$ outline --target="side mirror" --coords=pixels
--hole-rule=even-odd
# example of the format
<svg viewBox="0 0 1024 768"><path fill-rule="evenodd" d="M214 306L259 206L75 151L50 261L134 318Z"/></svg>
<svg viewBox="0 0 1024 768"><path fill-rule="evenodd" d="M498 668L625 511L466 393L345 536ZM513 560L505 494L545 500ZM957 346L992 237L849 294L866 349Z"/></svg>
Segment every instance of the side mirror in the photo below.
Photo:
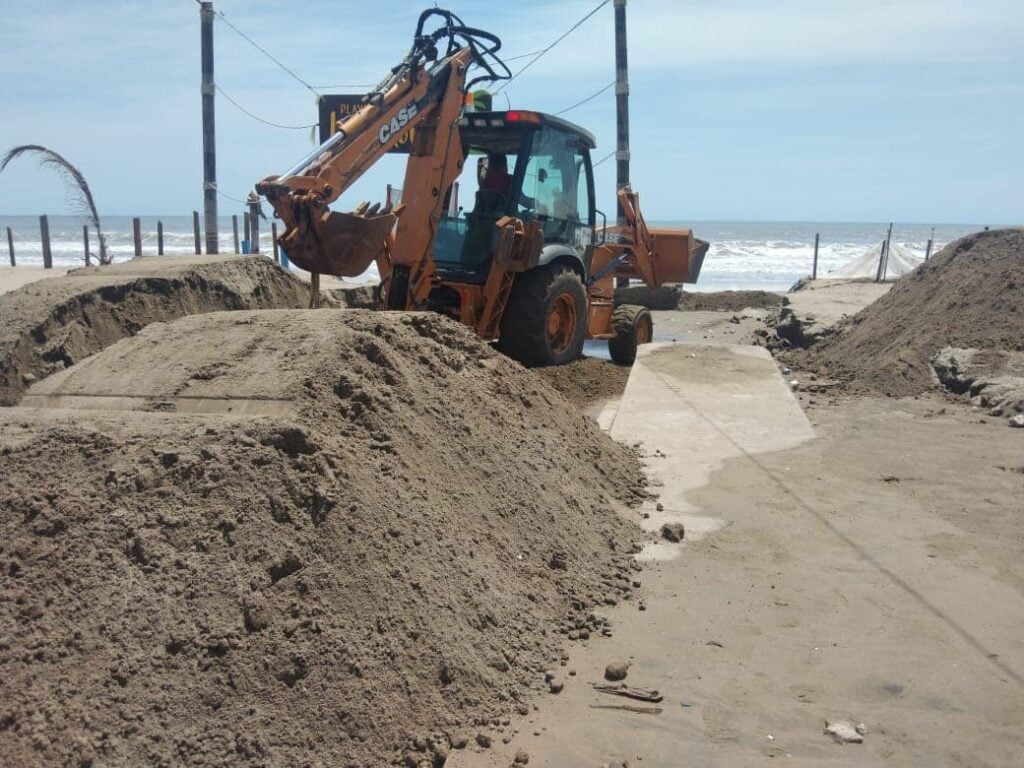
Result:
<svg viewBox="0 0 1024 768"><path fill-rule="evenodd" d="M598 245L604 244L606 241L607 218L603 211L595 208L595 213L601 217L602 221L600 239Z"/></svg>

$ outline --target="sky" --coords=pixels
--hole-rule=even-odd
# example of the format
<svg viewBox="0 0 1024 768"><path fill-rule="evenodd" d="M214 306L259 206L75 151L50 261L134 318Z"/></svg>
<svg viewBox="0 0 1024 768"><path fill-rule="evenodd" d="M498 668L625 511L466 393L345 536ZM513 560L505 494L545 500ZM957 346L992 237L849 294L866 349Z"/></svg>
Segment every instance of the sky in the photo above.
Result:
<svg viewBox="0 0 1024 768"><path fill-rule="evenodd" d="M881 221L1021 224L1024 212L1024 4L1018 0L628 0L632 180L649 220ZM42 144L68 157L88 178L102 215L184 215L202 206L199 11L196 1L5 0L0 16L0 152L22 143ZM332 86L377 82L407 52L418 13L433 2L322 0L217 0L214 8L319 92L361 92ZM611 2L510 84L495 103L551 112L563 110L615 80L613 8ZM305 126L317 121L315 95L219 20L215 25L215 80L224 91L253 114L282 125ZM218 185L225 195L242 199L258 180L285 171L311 150L311 131L276 128L253 120L217 94ZM467 24L498 33L508 57L543 49L592 9L599 0L494 2L445 0ZM0 213L11 214L68 213L61 180L21 157L0 174ZM613 89L564 115L597 135L596 160L614 149L616 113ZM363 199L382 200L386 183L402 184L404 160L394 155L377 165L334 207L345 210ZM598 207L614 211L615 166L611 160L597 168ZM240 205L222 196L221 215L239 212ZM510 61L513 72L531 59Z"/></svg>

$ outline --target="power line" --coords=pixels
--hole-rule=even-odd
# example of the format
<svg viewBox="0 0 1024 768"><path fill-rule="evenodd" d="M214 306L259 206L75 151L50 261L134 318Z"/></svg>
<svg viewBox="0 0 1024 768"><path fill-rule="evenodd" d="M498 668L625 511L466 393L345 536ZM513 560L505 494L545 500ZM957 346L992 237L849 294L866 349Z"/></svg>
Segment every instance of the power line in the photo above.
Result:
<svg viewBox="0 0 1024 768"><path fill-rule="evenodd" d="M230 28L247 41L288 74L315 95L320 96L313 87L247 35L232 24L226 17L222 11L216 11L216 17L226 24Z"/></svg>
<svg viewBox="0 0 1024 768"><path fill-rule="evenodd" d="M251 112L240 104L219 86L215 84L216 90L226 99L240 111L251 118L257 121L276 128L292 130L308 130L316 126L316 124L297 126L280 124L265 119Z"/></svg>
<svg viewBox="0 0 1024 768"><path fill-rule="evenodd" d="M239 203L243 205L248 205L247 201L242 200L228 195L220 190L219 186L216 186L215 188L218 194L227 199L234 202Z"/></svg>
<svg viewBox="0 0 1024 768"><path fill-rule="evenodd" d="M531 57L543 52L539 50L514 56L506 57L502 57L505 62L519 60L521 59Z"/></svg>
<svg viewBox="0 0 1024 768"><path fill-rule="evenodd" d="M545 48L538 52L531 60L508 79L494 93L499 93L521 74L532 66L538 60L544 55L560 43L584 23L612 0L603 0L561 36Z"/></svg>
<svg viewBox="0 0 1024 768"><path fill-rule="evenodd" d="M570 111L592 100L616 85L616 81L613 81L589 96L578 102L558 112L553 113L556 117Z"/></svg>
<svg viewBox="0 0 1024 768"><path fill-rule="evenodd" d="M595 168L603 163L609 159L616 154L617 150L613 150L596 162L592 164L592 168Z"/></svg>

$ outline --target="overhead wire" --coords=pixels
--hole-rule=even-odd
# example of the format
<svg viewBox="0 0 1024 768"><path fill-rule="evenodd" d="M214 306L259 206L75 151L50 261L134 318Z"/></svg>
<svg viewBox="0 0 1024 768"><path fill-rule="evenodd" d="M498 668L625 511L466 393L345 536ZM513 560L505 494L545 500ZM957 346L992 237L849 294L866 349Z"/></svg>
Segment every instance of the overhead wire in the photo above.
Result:
<svg viewBox="0 0 1024 768"><path fill-rule="evenodd" d="M317 91L306 81L285 65L254 40L243 32L230 22L222 11L216 11L216 17L262 53L269 59L312 93L319 97Z"/></svg>
<svg viewBox="0 0 1024 768"><path fill-rule="evenodd" d="M546 47L540 51L525 65L507 79L494 93L499 93L520 75L528 69L542 57L559 44L584 23L597 13L600 9L609 4L612 0L602 0L602 1L558 38Z"/></svg>
<svg viewBox="0 0 1024 768"><path fill-rule="evenodd" d="M553 113L554 116L558 116L564 114L585 104L604 93L611 88L616 85L616 81L611 82L597 91L578 102L558 112Z"/></svg>
<svg viewBox="0 0 1024 768"><path fill-rule="evenodd" d="M216 90L236 108L251 118L257 121L276 128L292 130L308 130L318 125L317 123L298 126L280 124L261 117L253 113L244 107L228 94L224 90L219 84L215 84Z"/></svg>
<svg viewBox="0 0 1024 768"><path fill-rule="evenodd" d="M220 190L219 185L216 185L215 188L216 192L223 197L229 200L246 206L249 202L228 195Z"/></svg>
<svg viewBox="0 0 1024 768"><path fill-rule="evenodd" d="M616 154L617 150L613 150L607 154L599 160L592 164L592 168L595 168L603 163L609 159Z"/></svg>

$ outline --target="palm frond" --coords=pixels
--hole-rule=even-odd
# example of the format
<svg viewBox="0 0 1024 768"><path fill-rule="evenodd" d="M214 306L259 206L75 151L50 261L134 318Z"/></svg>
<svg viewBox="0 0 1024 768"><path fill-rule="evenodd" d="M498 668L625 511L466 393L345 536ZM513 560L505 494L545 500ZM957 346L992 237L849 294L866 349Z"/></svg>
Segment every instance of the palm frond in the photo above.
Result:
<svg viewBox="0 0 1024 768"><path fill-rule="evenodd" d="M24 154L35 154L40 156L39 161L40 167L56 171L64 181L68 192L68 199L71 206L78 214L91 220L99 241L99 256L101 264L108 264L111 260L107 253L105 237L102 232L100 219L91 190L82 173L72 164L59 154L43 146L30 144L17 146L9 150L0 163L0 173L4 170L11 161Z"/></svg>

